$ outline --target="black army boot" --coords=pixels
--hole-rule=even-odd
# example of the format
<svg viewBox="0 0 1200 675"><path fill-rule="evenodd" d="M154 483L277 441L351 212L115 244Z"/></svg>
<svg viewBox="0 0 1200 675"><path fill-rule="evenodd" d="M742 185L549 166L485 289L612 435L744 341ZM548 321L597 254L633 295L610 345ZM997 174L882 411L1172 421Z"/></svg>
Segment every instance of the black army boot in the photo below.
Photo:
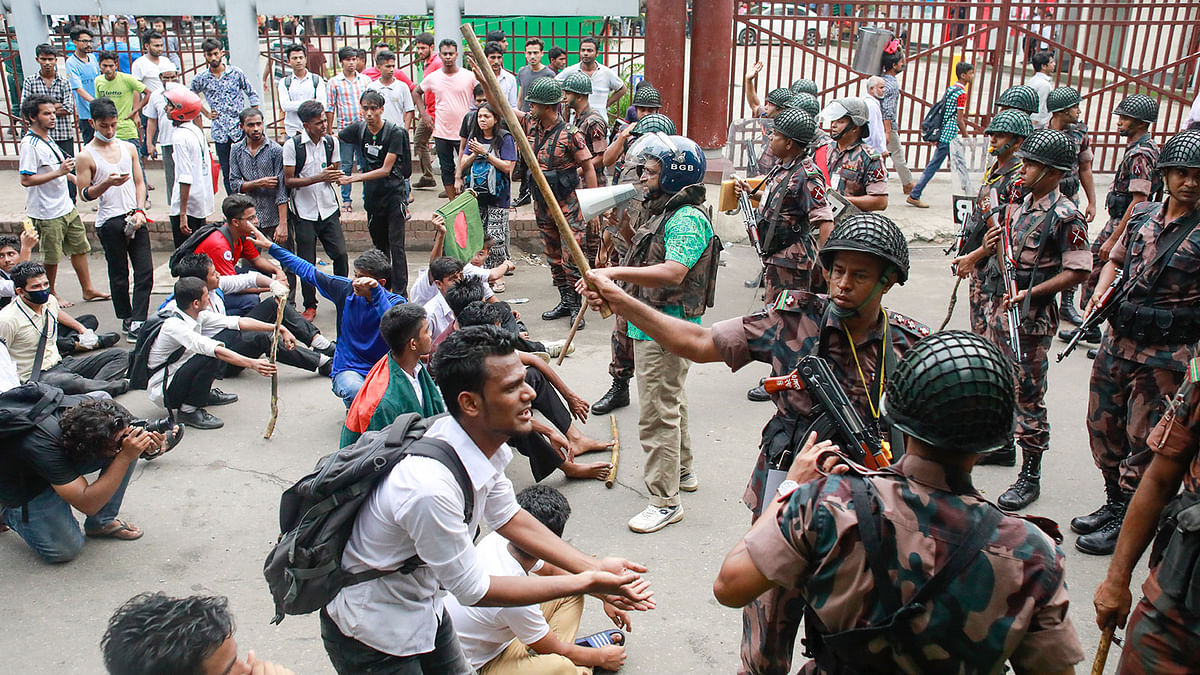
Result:
<svg viewBox="0 0 1200 675"><path fill-rule="evenodd" d="M1023 457L1023 463L1016 482L997 499L997 503L1000 507L1010 511L1022 509L1037 500L1040 495L1040 478L1041 454L1024 452Z"/></svg>
<svg viewBox="0 0 1200 675"><path fill-rule="evenodd" d="M548 321L572 316L571 305L571 296L575 295L573 291L567 287L559 287L560 301L555 307L542 313L541 318Z"/></svg>
<svg viewBox="0 0 1200 675"><path fill-rule="evenodd" d="M606 414L618 408L626 407L630 404L629 393L629 378L614 378L610 389L595 403L591 407L591 412L598 415Z"/></svg>
<svg viewBox="0 0 1200 675"><path fill-rule="evenodd" d="M1075 305L1076 286L1062 292L1060 299L1059 309L1061 318L1066 321L1076 326L1082 325L1083 318L1078 312Z"/></svg>
<svg viewBox="0 0 1200 675"><path fill-rule="evenodd" d="M583 305L582 296L572 289L568 289L567 303L570 310L570 318L573 325L579 312L586 312L586 308ZM578 330L582 330L586 324L586 319L579 316Z"/></svg>
<svg viewBox="0 0 1200 675"><path fill-rule="evenodd" d="M770 395L764 388L765 378L762 378L757 386L748 390L747 395L748 400L755 402L762 402L771 400Z"/></svg>
<svg viewBox="0 0 1200 675"><path fill-rule="evenodd" d="M1011 467L1015 465L1015 445L1010 444L998 450L983 455L976 465L990 465Z"/></svg>
<svg viewBox="0 0 1200 675"><path fill-rule="evenodd" d="M1100 327L1093 327L1091 330L1087 331L1081 339L1084 342L1098 345L1102 337ZM1078 328L1072 328L1060 331L1058 335L1059 339L1065 342L1069 342L1080 329Z"/></svg>
<svg viewBox="0 0 1200 675"><path fill-rule="evenodd" d="M1096 532L1115 518L1122 502L1122 495L1117 478L1106 478L1105 482L1106 502L1096 510L1089 514L1079 516L1071 520L1070 525L1071 530L1080 535Z"/></svg>
<svg viewBox="0 0 1200 675"><path fill-rule="evenodd" d="M1114 552L1119 536L1129 501L1132 493L1121 491L1118 496L1118 500L1112 506L1113 516L1109 521L1096 531L1078 537L1075 546L1081 552L1092 555L1110 555Z"/></svg>

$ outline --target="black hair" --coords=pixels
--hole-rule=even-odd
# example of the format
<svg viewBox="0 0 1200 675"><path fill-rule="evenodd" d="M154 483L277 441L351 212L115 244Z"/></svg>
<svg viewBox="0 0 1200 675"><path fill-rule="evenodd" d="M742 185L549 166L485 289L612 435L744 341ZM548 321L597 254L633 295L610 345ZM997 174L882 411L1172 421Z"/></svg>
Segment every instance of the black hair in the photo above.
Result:
<svg viewBox="0 0 1200 675"><path fill-rule="evenodd" d="M360 97L360 103L363 107L378 108L384 107L386 102L383 96L379 91L372 89L368 89L364 91Z"/></svg>
<svg viewBox="0 0 1200 675"><path fill-rule="evenodd" d="M377 248L373 248L365 251L356 258L353 263L353 268L358 271L379 281L384 288L390 288L391 262L387 255Z"/></svg>
<svg viewBox="0 0 1200 675"><path fill-rule="evenodd" d="M566 50L561 47L557 46L552 46L547 52L549 60L553 60L566 55Z"/></svg>
<svg viewBox="0 0 1200 675"><path fill-rule="evenodd" d="M505 52L502 46L498 42L490 41L485 44L484 49L485 55L498 54L503 55Z"/></svg>
<svg viewBox="0 0 1200 675"><path fill-rule="evenodd" d="M486 32L485 38L485 42L500 42L506 40L507 37L504 31L499 29L494 29Z"/></svg>
<svg viewBox="0 0 1200 675"><path fill-rule="evenodd" d="M490 103L485 101L484 103L480 104L476 110L476 114L472 121L469 138L474 138L482 142L486 139L478 123L478 111L485 109L491 113L495 120L492 130L493 136L493 142L502 142L505 135L510 135L502 117L498 114ZM499 147L498 143L495 147Z"/></svg>
<svg viewBox="0 0 1200 675"><path fill-rule="evenodd" d="M223 50L224 48L221 42L215 38L209 37L210 38L205 38L201 44L202 53L208 54L207 53L215 49Z"/></svg>
<svg viewBox="0 0 1200 675"><path fill-rule="evenodd" d="M506 356L515 352L516 338L498 327L492 326L474 326L453 331L440 345L433 358L431 368L449 412L457 416L461 411L458 401L458 395L464 392L481 393L488 376L487 357Z"/></svg>
<svg viewBox="0 0 1200 675"><path fill-rule="evenodd" d="M119 63L119 58L116 52L111 50L105 50L99 52L97 56L97 64L101 63L107 60L110 60Z"/></svg>
<svg viewBox="0 0 1200 675"><path fill-rule="evenodd" d="M434 36L429 32L423 32L414 37L414 43L424 44L429 46L433 46L435 42Z"/></svg>
<svg viewBox="0 0 1200 675"><path fill-rule="evenodd" d="M219 596L192 596L184 598L171 598L160 592L136 595L117 609L110 619L101 643L106 668L110 675L157 675L164 672L179 675L202 675L204 661L213 655L234 632L234 623L226 598Z"/></svg>
<svg viewBox="0 0 1200 675"><path fill-rule="evenodd" d="M974 70L974 66L972 64L965 62L961 62L956 65L955 69L955 73L956 77L961 78L965 74Z"/></svg>
<svg viewBox="0 0 1200 675"><path fill-rule="evenodd" d="M384 313L380 322L380 332L392 353L397 356L407 350L409 342L419 336L421 324L427 317L426 311L422 305L415 303L403 303L392 306Z"/></svg>
<svg viewBox="0 0 1200 675"><path fill-rule="evenodd" d="M115 104L109 97L97 97L92 100L89 105L92 120L110 119L118 117L119 113Z"/></svg>
<svg viewBox="0 0 1200 675"><path fill-rule="evenodd" d="M86 26L82 25L76 25L71 28L69 33L70 39L74 42L78 41L82 35L87 35L91 38L94 38L95 36L92 30Z"/></svg>
<svg viewBox="0 0 1200 675"><path fill-rule="evenodd" d="M224 198L221 205L222 214L227 222L232 220L241 218L247 209L255 207L254 201L248 196L240 193L235 193Z"/></svg>
<svg viewBox="0 0 1200 675"><path fill-rule="evenodd" d="M9 275L14 285L14 288L25 289L31 279L48 274L45 268L41 263L34 261L25 261L15 265L9 273Z"/></svg>
<svg viewBox="0 0 1200 675"><path fill-rule="evenodd" d="M204 294L207 289L207 285L204 279L189 276L180 278L175 282L173 290L176 305L181 311L185 311L190 308L193 303L202 299Z"/></svg>
<svg viewBox="0 0 1200 675"><path fill-rule="evenodd" d="M544 48L544 42L540 38L534 37L530 37L525 40L525 46L536 45L540 48Z"/></svg>
<svg viewBox="0 0 1200 675"><path fill-rule="evenodd" d="M325 110L323 104L315 99L310 99L301 103L297 110L297 114L302 123L306 123L312 121L313 119L325 115Z"/></svg>
<svg viewBox="0 0 1200 675"><path fill-rule="evenodd" d="M347 45L340 48L337 53L339 62L349 59L354 59L358 57L358 49L352 46Z"/></svg>
<svg viewBox="0 0 1200 675"><path fill-rule="evenodd" d="M143 34L142 40L145 42L148 42L154 39L163 39L162 35L156 31L150 30Z"/></svg>
<svg viewBox="0 0 1200 675"><path fill-rule="evenodd" d="M8 234L0 234L0 249L11 248L19 252L21 249L21 245L19 239L16 235Z"/></svg>
<svg viewBox="0 0 1200 675"><path fill-rule="evenodd" d="M476 83L474 87L472 92L474 97L478 97L484 95L483 87L481 83Z"/></svg>
<svg viewBox="0 0 1200 675"><path fill-rule="evenodd" d="M379 52L375 57L375 61L377 65L384 62L393 61L393 62L397 60L396 54L389 49L385 49Z"/></svg>
<svg viewBox="0 0 1200 675"><path fill-rule="evenodd" d="M443 47L451 46L457 51L459 48L459 43L452 39L447 38L440 41L438 46L439 50Z"/></svg>
<svg viewBox="0 0 1200 675"><path fill-rule="evenodd" d="M600 51L600 41L597 37L593 36L585 36L580 39L580 46L586 43L590 43L594 46L597 51Z"/></svg>
<svg viewBox="0 0 1200 675"><path fill-rule="evenodd" d="M296 43L290 43L285 49L285 59L290 60L290 54L298 51L302 53L307 54L307 50L302 44Z"/></svg>
<svg viewBox="0 0 1200 675"><path fill-rule="evenodd" d="M264 118L262 111L258 108L254 107L248 107L239 113L239 124L245 124L250 119L254 117Z"/></svg>
<svg viewBox="0 0 1200 675"><path fill-rule="evenodd" d="M474 275L470 275L456 281L444 294L447 303L455 315L473 301L483 300L485 294L482 279Z"/></svg>
<svg viewBox="0 0 1200 675"><path fill-rule="evenodd" d="M520 491L516 496L519 506L544 525L557 536L561 538L565 529L565 525L571 514L570 504L565 496L558 490L547 485L535 484Z"/></svg>
<svg viewBox="0 0 1200 675"><path fill-rule="evenodd" d="M489 303L481 301L472 301L460 311L456 313L456 319L460 328L478 325L500 325L503 319L502 312L497 303Z"/></svg>
<svg viewBox="0 0 1200 675"><path fill-rule="evenodd" d="M429 271L432 280L439 281L462 271L464 267L464 263L450 256L441 256L431 261Z"/></svg>
<svg viewBox="0 0 1200 675"><path fill-rule="evenodd" d="M1035 72L1040 73L1054 58L1053 52L1046 50L1040 50L1033 55L1031 59L1031 64Z"/></svg>
<svg viewBox="0 0 1200 675"><path fill-rule="evenodd" d="M58 53L54 47L46 43L36 45L35 50L35 56L40 57L45 55L57 57Z"/></svg>
<svg viewBox="0 0 1200 675"><path fill-rule="evenodd" d="M385 41L379 41L373 44L373 49L383 48L387 50L391 50L391 44Z"/></svg>
<svg viewBox="0 0 1200 675"><path fill-rule="evenodd" d="M126 408L111 399L89 399L65 411L59 422L62 434L60 442L66 455L75 462L84 462L97 458L109 456L115 448L114 443L116 434L130 425L134 417Z"/></svg>
<svg viewBox="0 0 1200 675"><path fill-rule="evenodd" d="M57 101L49 96L39 94L35 94L28 97L22 102L20 107L22 118L30 122L37 117L40 111L42 105L49 105L53 106L57 105Z"/></svg>
<svg viewBox="0 0 1200 675"><path fill-rule="evenodd" d="M180 278L194 278L205 280L209 271L213 264L211 259L208 255L199 253L193 253L181 257L171 269L170 271L173 276Z"/></svg>
<svg viewBox="0 0 1200 675"><path fill-rule="evenodd" d="M905 55L901 50L897 49L894 53L884 53L881 58L881 72L884 73L891 71L900 61L904 59Z"/></svg>
<svg viewBox="0 0 1200 675"><path fill-rule="evenodd" d="M356 48L356 56L361 59L365 61L367 53L367 50L362 48Z"/></svg>

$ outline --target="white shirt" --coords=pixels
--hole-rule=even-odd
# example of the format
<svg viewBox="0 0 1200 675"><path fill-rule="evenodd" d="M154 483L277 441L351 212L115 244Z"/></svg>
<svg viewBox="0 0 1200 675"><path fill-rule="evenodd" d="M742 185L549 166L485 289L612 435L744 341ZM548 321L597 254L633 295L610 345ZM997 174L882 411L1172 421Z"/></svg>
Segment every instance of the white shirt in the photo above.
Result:
<svg viewBox="0 0 1200 675"><path fill-rule="evenodd" d="M518 82L514 74L501 67L500 73L496 76L501 90L509 102L510 106L515 110L518 105L518 93L519 87Z"/></svg>
<svg viewBox="0 0 1200 675"><path fill-rule="evenodd" d="M163 84L161 80L161 65L174 65L164 56L160 56L157 62L151 59L150 54L145 54L134 60L131 66L131 75L143 83L149 92L156 92L163 89Z"/></svg>
<svg viewBox="0 0 1200 675"><path fill-rule="evenodd" d="M611 91L621 88L624 84L615 71L597 61L597 69L591 74L592 86L592 92L589 97L589 103L591 107L601 111L607 110L608 106L607 100ZM555 76L557 80L562 81L570 74L574 72L582 72L580 64L576 63L565 68Z"/></svg>
<svg viewBox="0 0 1200 675"><path fill-rule="evenodd" d="M175 185L171 197L169 215L181 215L180 194L180 184L190 184L189 199L185 209L186 215L206 218L214 212L214 202L211 161L204 133L191 121L176 126L173 136L173 157L175 168Z"/></svg>
<svg viewBox="0 0 1200 675"><path fill-rule="evenodd" d="M400 79L393 79L392 83L385 85L379 80L371 81L367 88L379 92L385 100L383 115L384 120L404 127L404 114L415 110L410 90Z"/></svg>
<svg viewBox="0 0 1200 675"><path fill-rule="evenodd" d="M549 633L549 626L539 606L535 604L517 607L474 607L461 605L454 596L446 596L446 607L466 657L473 668L479 669L502 653L514 639L526 645L539 641ZM476 548L480 569L492 576L520 577L529 575L508 550L508 540L496 532L491 532L478 542Z"/></svg>
<svg viewBox="0 0 1200 675"><path fill-rule="evenodd" d="M393 574L343 588L325 609L343 633L381 652L401 657L431 651L444 603L439 586L457 597L462 604L471 605L483 599L490 586L490 577L480 566L471 535L481 523L493 531L505 525L519 510L512 484L503 472L514 454L509 446L503 443L491 458L486 457L455 419L447 415L434 422L425 435L453 445L469 476L474 491L474 509L469 523L463 523L464 498L452 472L437 460L416 456L400 461L376 487L359 512L341 561L346 572L355 573L371 569L394 569L416 553L426 564L410 574Z"/></svg>
<svg viewBox="0 0 1200 675"><path fill-rule="evenodd" d="M400 371L408 381L414 392L416 398L419 405L423 406L424 402L422 388L418 376L423 367L419 361L412 376L401 367Z"/></svg>
<svg viewBox="0 0 1200 675"><path fill-rule="evenodd" d="M328 101L326 89L326 81L313 73L309 72L302 78L290 75L280 79L277 86L279 106L285 111L285 130L287 136L291 136L302 131L303 127L297 112L301 103L307 100L316 100L320 102L324 109L328 110ZM290 77L291 87L286 86ZM314 78L316 82L315 88L313 84Z"/></svg>
<svg viewBox="0 0 1200 675"><path fill-rule="evenodd" d="M1198 94L1191 107L1187 118L1185 121L1184 128L1188 128L1192 124L1200 123L1200 94Z"/></svg>
<svg viewBox="0 0 1200 675"><path fill-rule="evenodd" d="M0 341L0 393L21 385L15 362L10 357L7 347Z"/></svg>
<svg viewBox="0 0 1200 675"><path fill-rule="evenodd" d="M1037 91L1039 98L1039 108L1038 112L1030 116L1032 122L1035 128L1045 128L1051 116L1047 107L1047 98L1053 87L1052 79L1049 75L1039 72L1032 77L1026 84Z"/></svg>
<svg viewBox="0 0 1200 675"><path fill-rule="evenodd" d="M879 101L873 95L867 94L860 99L865 102L868 109L868 120L870 135L863 141L869 146L873 148L881 155L887 152L886 146L887 142Z"/></svg>
<svg viewBox="0 0 1200 675"><path fill-rule="evenodd" d="M26 206L26 215L33 219L48 220L63 217L75 209L68 192L68 178L64 175L35 186L25 188ZM66 157L57 144L32 133L26 133L21 140L19 148L19 172L24 175L35 175L57 171Z"/></svg>
<svg viewBox="0 0 1200 675"><path fill-rule="evenodd" d="M290 209L303 220L316 221L323 220L339 212L339 199L338 188L333 184L321 182L298 188L290 188ZM296 177L308 178L321 173L326 167L326 151L323 138L314 142L307 132L303 132L305 161ZM291 137L283 142L283 165L296 167L296 157L295 142ZM340 163L339 143L336 136L329 136L332 140L332 162ZM345 171L348 175L354 167L348 167Z"/></svg>
<svg viewBox="0 0 1200 675"><path fill-rule="evenodd" d="M417 277L409 290L408 301L414 303L424 305L434 298L439 292L437 288L432 282L428 268L421 268L418 272Z"/></svg>
<svg viewBox="0 0 1200 675"><path fill-rule="evenodd" d="M223 316L227 316L227 311L223 301L223 294L240 293L258 286L259 272L247 272L241 274L220 276L218 289L220 293L210 291L207 311ZM213 323L201 326L201 334L206 337L212 338L227 327ZM161 309L174 310L178 311L178 307L173 298L162 305Z"/></svg>
<svg viewBox="0 0 1200 675"><path fill-rule="evenodd" d="M181 347L185 350L181 357L165 368L160 369L151 376L147 385L147 392L151 401L163 406L164 377L168 386L174 375L181 366L197 354L215 358L215 349L223 343L203 334L215 327L217 332L227 328L237 329L239 318L225 316L207 310L201 311L195 320L176 308L176 314L163 322L158 336L151 348L147 363L151 369L164 363L171 354Z"/></svg>
<svg viewBox="0 0 1200 675"><path fill-rule="evenodd" d="M182 85L173 82L167 84L163 89L150 94L143 111L148 118L152 117L157 120L157 145L162 146L171 146L174 132L174 126L172 122L167 116L167 111L165 91L179 89L187 89Z"/></svg>
<svg viewBox="0 0 1200 675"><path fill-rule="evenodd" d="M440 292L424 304L431 334L436 343L441 335L452 327L455 321L455 317L452 310Z"/></svg>
<svg viewBox="0 0 1200 675"><path fill-rule="evenodd" d="M475 276L481 279L483 283L484 293L484 301L488 300L495 295L491 287L489 278L490 274L488 270L470 263L465 263L463 270L464 276Z"/></svg>

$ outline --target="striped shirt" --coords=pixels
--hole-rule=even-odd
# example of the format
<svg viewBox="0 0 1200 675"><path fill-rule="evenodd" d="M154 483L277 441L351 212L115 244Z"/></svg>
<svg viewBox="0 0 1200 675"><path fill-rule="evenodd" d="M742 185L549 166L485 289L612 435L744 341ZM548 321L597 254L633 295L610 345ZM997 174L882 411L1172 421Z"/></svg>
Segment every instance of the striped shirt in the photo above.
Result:
<svg viewBox="0 0 1200 675"><path fill-rule="evenodd" d="M364 119L360 105L360 98L372 82L368 76L358 73L353 80L348 79L343 72L328 80L327 91L330 108L335 112L335 130L339 131L353 123Z"/></svg>
<svg viewBox="0 0 1200 675"><path fill-rule="evenodd" d="M56 116L55 127L50 132L50 138L55 141L65 141L74 139L73 119L72 114L74 110L74 93L67 81L63 78L56 75L54 80L48 85L39 73L25 77L22 87L21 105L30 97L36 95L46 96L65 106L69 114L64 116Z"/></svg>

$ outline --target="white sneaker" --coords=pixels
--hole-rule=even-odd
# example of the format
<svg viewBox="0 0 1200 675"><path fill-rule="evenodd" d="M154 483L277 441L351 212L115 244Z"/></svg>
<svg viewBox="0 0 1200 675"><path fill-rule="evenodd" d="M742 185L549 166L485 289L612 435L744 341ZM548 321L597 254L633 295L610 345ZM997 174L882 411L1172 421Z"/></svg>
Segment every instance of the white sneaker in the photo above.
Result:
<svg viewBox="0 0 1200 675"><path fill-rule="evenodd" d="M557 358L562 352L563 348L566 343L565 339L560 340L543 341L543 344L551 358ZM574 353L575 349L575 345L573 341L567 349L567 354L568 356Z"/></svg>
<svg viewBox="0 0 1200 675"><path fill-rule="evenodd" d="M644 510L632 518L628 523L628 528L637 533L652 533L681 520L683 516L682 506L664 507L659 507L649 504Z"/></svg>
<svg viewBox="0 0 1200 675"><path fill-rule="evenodd" d="M694 472L689 470L681 472L679 487L681 491L693 492L697 490L699 486L699 482L698 478Z"/></svg>

